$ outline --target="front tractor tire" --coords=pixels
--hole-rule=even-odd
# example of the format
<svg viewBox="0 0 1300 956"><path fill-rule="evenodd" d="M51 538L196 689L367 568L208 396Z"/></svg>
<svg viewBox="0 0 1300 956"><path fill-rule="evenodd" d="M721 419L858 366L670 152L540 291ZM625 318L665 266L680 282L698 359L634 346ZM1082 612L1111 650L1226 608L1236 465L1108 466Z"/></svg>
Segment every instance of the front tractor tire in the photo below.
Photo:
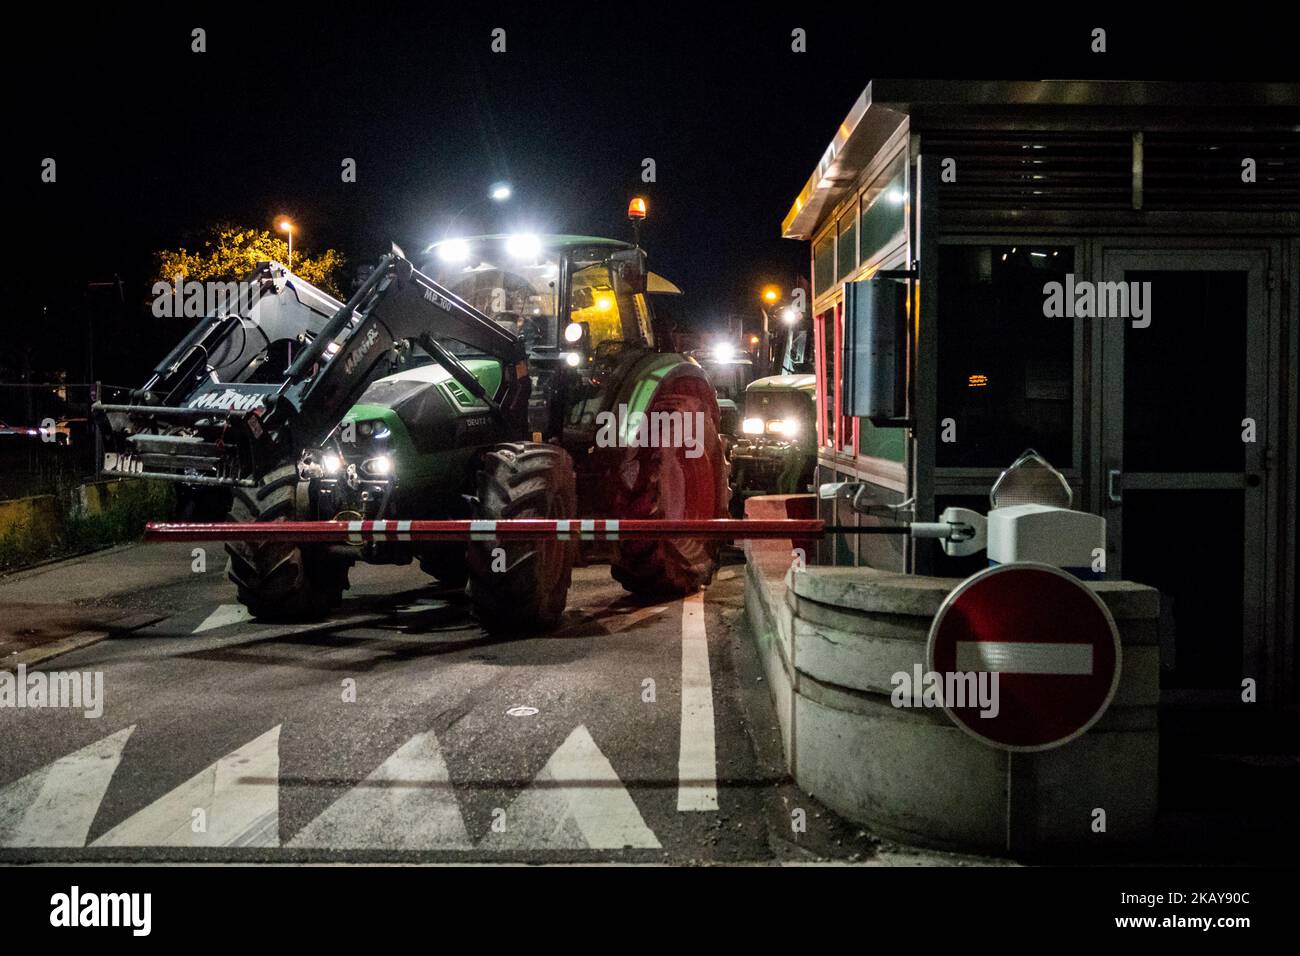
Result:
<svg viewBox="0 0 1300 956"><path fill-rule="evenodd" d="M320 546L304 546L278 541L227 542L229 579L237 585L238 599L256 619L272 621L302 621L322 618L341 602L343 590L347 587L347 560L326 553ZM256 487L237 487L234 491L228 520L240 523L285 521L295 518L294 498L298 477L296 465L285 465L268 473Z"/></svg>
<svg viewBox="0 0 1300 956"><path fill-rule="evenodd" d="M476 618L488 632L530 632L554 628L565 609L575 555L574 542L552 539L513 541L497 540L471 541L467 552L468 594ZM472 506L472 517L477 520L532 519L568 519L576 516L576 485L572 460L563 449L551 445L521 442L498 445L485 453L478 475L477 497Z"/></svg>
<svg viewBox="0 0 1300 956"><path fill-rule="evenodd" d="M610 476L614 491L612 515L621 519L659 519L682 520L711 519L724 516L727 505L727 465L715 420L701 397L690 394L674 394L657 398L650 412L680 412L695 421L695 412L703 412L704 431L697 439L703 452L696 458L688 458L684 448L643 447L632 449L618 463L615 474ZM617 543L611 562L611 575L630 593L647 598L669 598L693 593L710 582L718 564L719 544L715 541L685 536L653 540L627 540Z"/></svg>

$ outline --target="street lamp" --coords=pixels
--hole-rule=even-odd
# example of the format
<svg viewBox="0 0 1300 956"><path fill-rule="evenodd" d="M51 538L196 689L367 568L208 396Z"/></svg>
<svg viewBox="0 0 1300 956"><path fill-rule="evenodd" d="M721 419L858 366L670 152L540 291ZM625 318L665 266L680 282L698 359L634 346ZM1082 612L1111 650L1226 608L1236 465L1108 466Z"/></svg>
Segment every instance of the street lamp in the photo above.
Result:
<svg viewBox="0 0 1300 956"><path fill-rule="evenodd" d="M775 305L781 298L781 291L777 286L768 284L761 291L761 300L763 304L760 308L763 316L762 333L763 350L760 356L760 365L765 375L769 369L770 360L771 342L769 328L770 324L769 307Z"/></svg>
<svg viewBox="0 0 1300 956"><path fill-rule="evenodd" d="M294 227L291 221L286 218L282 218L277 227L288 235L288 269L292 272L293 239Z"/></svg>

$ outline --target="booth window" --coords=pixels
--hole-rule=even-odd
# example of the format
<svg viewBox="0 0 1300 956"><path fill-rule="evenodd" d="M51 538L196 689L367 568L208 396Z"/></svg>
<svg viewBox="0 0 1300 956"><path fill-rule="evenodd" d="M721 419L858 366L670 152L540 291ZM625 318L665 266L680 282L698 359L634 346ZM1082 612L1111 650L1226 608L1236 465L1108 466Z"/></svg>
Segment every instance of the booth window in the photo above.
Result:
<svg viewBox="0 0 1300 956"><path fill-rule="evenodd" d="M814 297L820 296L835 285L835 233L832 229L820 240L814 244L813 253L813 271Z"/></svg>
<svg viewBox="0 0 1300 956"><path fill-rule="evenodd" d="M840 219L836 230L838 234L837 251L837 268L838 274L841 278L849 276L854 270L858 264L857 247L857 214L856 206L843 215Z"/></svg>
<svg viewBox="0 0 1300 956"><path fill-rule="evenodd" d="M903 162L901 155L862 195L860 226L860 244L863 254L863 261L869 262L878 254L902 241L905 228L906 188Z"/></svg>
<svg viewBox="0 0 1300 956"><path fill-rule="evenodd" d="M1012 245L945 245L940 247L938 281L938 416L942 435L944 418L954 420L957 440L937 442L937 464L941 467L1005 467L1027 448L1034 448L1058 468L1073 467L1074 333L1073 320L1044 316L1045 284L1061 281L1074 269L1072 246Z"/></svg>

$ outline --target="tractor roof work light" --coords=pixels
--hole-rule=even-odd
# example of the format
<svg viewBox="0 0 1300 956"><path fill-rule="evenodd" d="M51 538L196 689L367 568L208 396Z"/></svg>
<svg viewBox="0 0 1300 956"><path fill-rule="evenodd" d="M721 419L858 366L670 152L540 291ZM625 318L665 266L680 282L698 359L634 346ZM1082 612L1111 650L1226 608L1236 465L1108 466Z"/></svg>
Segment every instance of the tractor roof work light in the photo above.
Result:
<svg viewBox="0 0 1300 956"><path fill-rule="evenodd" d="M468 260L471 252L469 243L462 239L449 239L436 245L437 255L441 261L451 263L461 263Z"/></svg>

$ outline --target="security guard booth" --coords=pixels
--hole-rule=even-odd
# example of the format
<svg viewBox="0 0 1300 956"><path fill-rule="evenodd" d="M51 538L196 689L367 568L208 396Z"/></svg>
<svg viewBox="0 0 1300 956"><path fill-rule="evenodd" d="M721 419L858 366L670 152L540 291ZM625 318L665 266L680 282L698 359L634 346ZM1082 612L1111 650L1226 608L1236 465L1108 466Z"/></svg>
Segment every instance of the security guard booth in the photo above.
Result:
<svg viewBox="0 0 1300 956"><path fill-rule="evenodd" d="M1002 470L1031 447L1068 478L1075 508L1106 518L1106 578L1146 583L1161 591L1161 703L1236 704L1254 692L1263 711L1295 710L1300 698L1296 613L1297 292L1300 288L1300 86L1262 83L872 81L854 104L783 222L783 236L810 242L818 402L818 482L867 481L878 499L872 515L855 514L844 500L821 501L822 517L837 524L930 521L951 504L987 511L989 490ZM823 543L818 563L964 578L988 558L946 558L935 542L898 535L842 535Z"/></svg>

